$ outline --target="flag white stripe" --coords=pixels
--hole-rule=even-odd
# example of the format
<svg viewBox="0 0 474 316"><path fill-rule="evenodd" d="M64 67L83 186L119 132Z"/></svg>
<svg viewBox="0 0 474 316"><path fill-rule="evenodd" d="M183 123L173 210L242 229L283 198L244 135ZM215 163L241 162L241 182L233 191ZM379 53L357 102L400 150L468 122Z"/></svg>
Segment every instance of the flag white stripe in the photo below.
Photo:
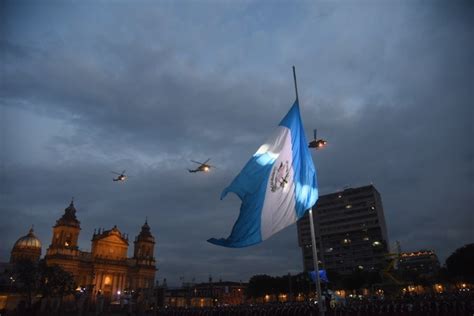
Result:
<svg viewBox="0 0 474 316"><path fill-rule="evenodd" d="M269 151L276 156L266 189L264 203L261 216L261 232L262 240L264 240L286 227L294 223L297 219L295 209L295 199L294 176L292 165L292 153L291 130L284 126L279 126L273 138L265 144L260 147L263 150Z"/></svg>

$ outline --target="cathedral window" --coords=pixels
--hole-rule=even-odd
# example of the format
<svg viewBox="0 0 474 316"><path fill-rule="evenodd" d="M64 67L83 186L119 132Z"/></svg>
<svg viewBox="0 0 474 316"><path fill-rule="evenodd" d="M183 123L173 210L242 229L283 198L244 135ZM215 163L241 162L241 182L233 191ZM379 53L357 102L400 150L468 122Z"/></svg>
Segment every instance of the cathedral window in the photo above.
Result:
<svg viewBox="0 0 474 316"><path fill-rule="evenodd" d="M111 283L111 277L110 276L106 276L104 280L104 284L106 285L110 285Z"/></svg>

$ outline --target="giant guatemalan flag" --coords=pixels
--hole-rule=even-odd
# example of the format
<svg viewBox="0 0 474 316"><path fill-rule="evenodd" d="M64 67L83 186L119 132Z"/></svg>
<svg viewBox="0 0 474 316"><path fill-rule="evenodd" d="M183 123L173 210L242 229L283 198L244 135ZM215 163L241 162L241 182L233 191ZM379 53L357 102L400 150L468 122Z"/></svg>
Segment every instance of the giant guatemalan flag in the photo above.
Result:
<svg viewBox="0 0 474 316"><path fill-rule="evenodd" d="M228 247L245 247L259 243L286 227L294 223L300 218L317 202L318 192L315 168L308 147L301 120L298 101L296 101L283 119L274 133L257 151L251 158L229 186L222 191L221 199L225 198L228 192L234 192L242 201L239 216L229 237L220 239L210 238L209 242L218 245Z"/></svg>

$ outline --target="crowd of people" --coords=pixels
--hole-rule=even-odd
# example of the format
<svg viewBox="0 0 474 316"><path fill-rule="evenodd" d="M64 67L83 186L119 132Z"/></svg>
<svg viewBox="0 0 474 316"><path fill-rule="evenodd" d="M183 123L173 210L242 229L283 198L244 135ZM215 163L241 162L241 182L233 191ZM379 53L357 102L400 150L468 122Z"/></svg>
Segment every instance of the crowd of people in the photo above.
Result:
<svg viewBox="0 0 474 316"><path fill-rule="evenodd" d="M409 295L399 298L378 300L370 299L357 299L347 300L345 304L339 304L332 308L332 315L336 316L363 315L371 316L374 315L384 315L435 316L467 315L471 316L474 315L474 295L467 293L434 294L420 295Z"/></svg>
<svg viewBox="0 0 474 316"><path fill-rule="evenodd" d="M467 293L457 293L455 294L417 295L407 296L395 299L365 298L361 299L357 298L345 300L336 304L331 304L330 300L326 300L325 315L330 316L374 316L378 315L401 316L470 316L474 315L474 295ZM292 303L264 304L256 305L226 306L207 308L168 308L164 307L157 310L151 315L164 316L223 316L227 315L232 316L315 316L319 315L318 304L307 302L294 302Z"/></svg>
<svg viewBox="0 0 474 316"><path fill-rule="evenodd" d="M42 310L39 305L27 310L24 305L5 315L23 316L46 315L95 315L160 316L294 316L319 316L318 304L314 302L298 302L255 304L247 304L231 306L220 306L199 308L173 307L158 307L154 304L129 304L104 307L102 300L97 300L85 309L65 310L61 313L53 310ZM379 297L365 298L350 298L338 301L328 298L323 306L326 316L376 316L380 315L399 316L474 316L474 291L470 292L418 295L408 295L398 298L383 298Z"/></svg>

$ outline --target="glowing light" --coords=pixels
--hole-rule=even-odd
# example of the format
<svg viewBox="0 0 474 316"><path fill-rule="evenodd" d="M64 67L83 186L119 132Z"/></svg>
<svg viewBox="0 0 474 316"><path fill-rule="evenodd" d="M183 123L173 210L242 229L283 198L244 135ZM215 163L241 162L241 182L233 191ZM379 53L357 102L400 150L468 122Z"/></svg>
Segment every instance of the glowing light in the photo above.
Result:
<svg viewBox="0 0 474 316"><path fill-rule="evenodd" d="M382 244L378 241L375 241L371 244L375 247L376 246L378 246Z"/></svg>
<svg viewBox="0 0 474 316"><path fill-rule="evenodd" d="M353 207L351 206L353 205L349 204L344 207L347 209L349 209Z"/></svg>
<svg viewBox="0 0 474 316"><path fill-rule="evenodd" d="M121 291L119 289L117 292L118 295L121 295Z"/></svg>
<svg viewBox="0 0 474 316"><path fill-rule="evenodd" d="M261 165L263 166L274 163L274 161L278 158L278 154L272 153L273 152L268 152L260 154L259 155L258 152L253 156L256 158L256 162Z"/></svg>
<svg viewBox="0 0 474 316"><path fill-rule="evenodd" d="M314 205L316 201L318 194L318 189L316 188L312 188L311 186L307 185L301 185L301 183L297 182L296 184L297 202L301 203L305 205ZM311 196L311 200L309 202L308 200Z"/></svg>
<svg viewBox="0 0 474 316"><path fill-rule="evenodd" d="M110 285L111 284L111 280L110 276L106 276L104 280L104 284L106 285Z"/></svg>

